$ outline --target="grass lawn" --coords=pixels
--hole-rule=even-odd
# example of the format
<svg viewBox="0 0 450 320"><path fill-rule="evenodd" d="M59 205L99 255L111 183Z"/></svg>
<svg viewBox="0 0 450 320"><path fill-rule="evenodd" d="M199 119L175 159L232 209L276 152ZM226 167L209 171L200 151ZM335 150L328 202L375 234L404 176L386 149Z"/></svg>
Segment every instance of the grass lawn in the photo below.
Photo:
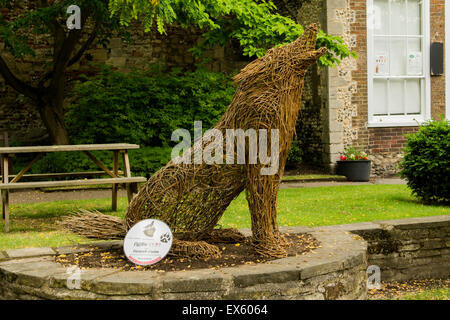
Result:
<svg viewBox="0 0 450 320"><path fill-rule="evenodd" d="M386 297L368 298L371 300L450 300L450 288L446 287L440 287L442 288L437 288L420 291L414 293L402 294L398 294L392 297Z"/></svg>
<svg viewBox="0 0 450 320"><path fill-rule="evenodd" d="M283 189L279 191L278 216L279 225L290 226L301 225L311 227L325 225L343 224L370 221L450 214L450 207L424 205L413 198L405 185L363 185L359 186L341 186L292 189ZM53 247L93 241L56 228L55 222L60 218L79 208L90 210L96 209L104 213L123 216L127 205L126 197L118 199L118 213L111 213L111 198L89 200L67 201L59 201L44 203L12 205L11 210L11 231L8 235L3 232L4 226L0 222L0 250L16 248L49 246ZM251 222L245 197L242 193L230 206L219 223L223 227L250 228Z"/></svg>
<svg viewBox="0 0 450 320"><path fill-rule="evenodd" d="M439 289L426 290L426 291L413 294L409 294L402 296L399 297L398 300L450 300L450 288L437 288Z"/></svg>
<svg viewBox="0 0 450 320"><path fill-rule="evenodd" d="M450 279L424 279L420 280L396 281L382 282L382 285L380 289L374 289L368 290L368 297L372 300L450 300Z"/></svg>

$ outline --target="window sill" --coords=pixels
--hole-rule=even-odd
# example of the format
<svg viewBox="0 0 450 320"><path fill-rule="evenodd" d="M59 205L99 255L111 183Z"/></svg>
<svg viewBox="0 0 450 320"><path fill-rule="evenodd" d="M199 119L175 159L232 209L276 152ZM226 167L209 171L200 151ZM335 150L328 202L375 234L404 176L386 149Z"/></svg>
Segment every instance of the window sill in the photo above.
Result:
<svg viewBox="0 0 450 320"><path fill-rule="evenodd" d="M376 122L368 123L368 127L370 128L383 127L417 127L421 124L425 122L425 121L421 120L423 121L417 121L410 122L412 121L404 122Z"/></svg>

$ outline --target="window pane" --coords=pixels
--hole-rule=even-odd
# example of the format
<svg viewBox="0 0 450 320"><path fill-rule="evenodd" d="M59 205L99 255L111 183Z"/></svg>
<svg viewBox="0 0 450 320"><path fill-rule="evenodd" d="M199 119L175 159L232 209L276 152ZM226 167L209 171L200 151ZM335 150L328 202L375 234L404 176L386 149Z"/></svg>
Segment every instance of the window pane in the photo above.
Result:
<svg viewBox="0 0 450 320"><path fill-rule="evenodd" d="M421 110L422 99L420 98L422 97L421 80L419 79L408 79L407 82L407 88L406 103L407 113L410 114L420 114Z"/></svg>
<svg viewBox="0 0 450 320"><path fill-rule="evenodd" d="M374 79L374 86L373 84L374 92L374 115L387 115L388 111L387 100L387 80L378 79Z"/></svg>
<svg viewBox="0 0 450 320"><path fill-rule="evenodd" d="M389 58L390 62L390 75L398 76L401 75L406 75L406 42L405 38L392 37L390 43L390 54Z"/></svg>
<svg viewBox="0 0 450 320"><path fill-rule="evenodd" d="M388 26L389 28L388 22L389 24L388 15L389 12L388 7L388 1L386 0L374 0L374 18L373 16L374 32L376 34L381 34L385 35L388 34Z"/></svg>
<svg viewBox="0 0 450 320"><path fill-rule="evenodd" d="M389 75L389 57L388 38L384 37L376 37L374 41L374 49L375 57L374 55L375 62L374 71L375 75Z"/></svg>
<svg viewBox="0 0 450 320"><path fill-rule="evenodd" d="M389 95L389 111L391 115L405 114L404 113L404 80L390 80Z"/></svg>
<svg viewBox="0 0 450 320"><path fill-rule="evenodd" d="M391 0L391 10L390 14L391 18L391 34L394 35L405 35L406 33L406 1L404 0Z"/></svg>
<svg viewBox="0 0 450 320"><path fill-rule="evenodd" d="M413 39L408 39L408 45L407 68L407 74L410 75L423 75L423 65L422 44L422 40L418 38L411 38Z"/></svg>
<svg viewBox="0 0 450 320"><path fill-rule="evenodd" d="M421 1L415 0L408 0L408 35L421 35L422 33L421 18L421 12L422 10L421 5Z"/></svg>
<svg viewBox="0 0 450 320"><path fill-rule="evenodd" d="M420 38L409 38L408 43L408 50L418 51L422 51L422 39Z"/></svg>

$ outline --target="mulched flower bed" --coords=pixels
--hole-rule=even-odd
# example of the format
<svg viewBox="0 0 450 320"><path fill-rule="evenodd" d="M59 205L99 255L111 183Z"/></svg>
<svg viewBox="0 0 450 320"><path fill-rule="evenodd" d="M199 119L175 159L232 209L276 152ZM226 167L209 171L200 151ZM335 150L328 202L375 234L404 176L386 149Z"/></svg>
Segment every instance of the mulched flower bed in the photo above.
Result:
<svg viewBox="0 0 450 320"><path fill-rule="evenodd" d="M401 299L401 296L409 294L414 294L422 292L426 290L434 289L439 288L446 287L450 288L450 279L425 279L423 280L395 281L385 282L381 282L381 289L373 289L368 291L369 299Z"/></svg>
<svg viewBox="0 0 450 320"><path fill-rule="evenodd" d="M154 265L144 267L136 265L128 260L124 254L122 248L106 251L96 247L86 252L75 254L57 255L55 261L65 266L77 265L80 269L99 268L112 268L126 271L131 270L179 271L182 270L191 270L204 268L215 269L237 266L237 265L262 263L275 259L273 258L263 258L253 252L249 239L249 237L239 243L214 243L221 249L221 256L218 258L200 259L196 258L179 258L168 256L160 262ZM319 243L315 238L308 234L293 234L285 233L284 235L289 244L288 249L288 256L296 256L304 254L320 247Z"/></svg>

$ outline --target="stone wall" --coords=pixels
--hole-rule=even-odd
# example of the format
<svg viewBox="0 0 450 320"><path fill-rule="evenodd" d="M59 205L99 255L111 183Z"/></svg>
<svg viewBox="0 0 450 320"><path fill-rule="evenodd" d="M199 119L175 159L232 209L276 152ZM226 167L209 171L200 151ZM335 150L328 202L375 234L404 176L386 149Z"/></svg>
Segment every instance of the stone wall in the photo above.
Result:
<svg viewBox="0 0 450 320"><path fill-rule="evenodd" d="M345 121L343 111L337 116L335 98L335 80L330 81L330 77L338 77L347 80L349 75L348 70L352 68L350 59L346 59L337 69L323 68L315 66L309 69L305 77L305 86L303 91L302 102L296 129L296 138L301 145L303 157L303 163L328 169L331 162L338 158L338 151L342 143L342 131L337 126L337 121ZM293 19L305 27L313 23L317 23L321 29L340 36L343 29L330 24L330 13L334 14L333 10L339 6L340 1L310 0L278 0L274 1L280 13ZM348 84L348 80L342 88L338 88L343 92ZM346 22L346 17L340 16L340 22ZM351 44L351 39L347 36L346 42Z"/></svg>
<svg viewBox="0 0 450 320"><path fill-rule="evenodd" d="M352 58L347 58L342 61L340 65L335 68L329 68L328 73L327 98L329 114L327 124L328 143L327 158L327 162L333 170L336 161L344 150L346 146L350 145L352 141L357 135L357 131L353 126L352 119L357 113L357 109L354 101L352 97L358 94L358 83L354 80L352 71L357 69L357 64L361 59L356 60ZM351 24L356 22L357 17L355 11L350 8L350 0L326 0L326 7L327 16L326 25L326 30L328 34L341 36L349 48L354 50L356 45L355 36L351 29Z"/></svg>
<svg viewBox="0 0 450 320"><path fill-rule="evenodd" d="M302 97L302 105L300 110L296 129L297 139L301 145L304 163L315 165L321 168L324 164L324 156L328 148L327 138L328 138L326 122L328 118L328 106L326 97L327 73L325 68L321 68L316 65L309 69L305 77L305 84ZM281 4L276 4L283 14L287 14L291 11L292 18L305 27L313 23L318 24L321 29L325 29L325 2L322 0L304 0L302 1L277 1L291 4L291 10L284 10L285 7ZM295 11L292 9L297 6Z"/></svg>
<svg viewBox="0 0 450 320"><path fill-rule="evenodd" d="M418 127L394 127L390 128L368 128L369 144L369 148L371 152L370 158L372 162L371 174L377 176L395 176L399 170L398 166L404 155L403 149L407 140L406 135L417 132Z"/></svg>
<svg viewBox="0 0 450 320"><path fill-rule="evenodd" d="M445 279L450 277L450 215L423 217L406 219L379 221L336 226L326 228L345 230L361 236L367 243L368 264L381 267L381 281L398 281L433 278L438 279Z"/></svg>
<svg viewBox="0 0 450 320"><path fill-rule="evenodd" d="M381 270L382 281L398 281L416 279L439 278L448 278L450 275L450 217L444 216L440 218L431 217L427 218L398 220L378 222L379 228L370 230L363 230L356 232L364 238L368 243L368 247L369 265L378 265Z"/></svg>

